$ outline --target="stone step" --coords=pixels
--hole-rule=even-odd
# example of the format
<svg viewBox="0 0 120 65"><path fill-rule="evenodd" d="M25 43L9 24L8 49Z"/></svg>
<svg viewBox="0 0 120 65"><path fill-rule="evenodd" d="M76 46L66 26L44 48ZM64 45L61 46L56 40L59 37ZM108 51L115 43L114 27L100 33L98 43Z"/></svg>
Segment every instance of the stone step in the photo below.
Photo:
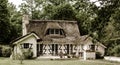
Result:
<svg viewBox="0 0 120 65"><path fill-rule="evenodd" d="M61 57L58 56L41 56L37 57L37 59L56 59Z"/></svg>

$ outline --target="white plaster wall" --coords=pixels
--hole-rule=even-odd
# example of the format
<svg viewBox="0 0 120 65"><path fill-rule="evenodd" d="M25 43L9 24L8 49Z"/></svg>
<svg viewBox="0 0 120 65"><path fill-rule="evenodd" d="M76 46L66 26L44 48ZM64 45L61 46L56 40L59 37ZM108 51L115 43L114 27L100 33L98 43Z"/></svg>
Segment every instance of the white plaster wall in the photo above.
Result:
<svg viewBox="0 0 120 65"><path fill-rule="evenodd" d="M96 52L86 52L86 58L95 59L95 55L96 57L95 53Z"/></svg>
<svg viewBox="0 0 120 65"><path fill-rule="evenodd" d="M92 41L88 40L90 41L85 42L84 46L83 47L84 50L90 50L89 45L93 44Z"/></svg>
<svg viewBox="0 0 120 65"><path fill-rule="evenodd" d="M22 41L17 43L17 44L14 48L14 52L19 53L21 53L21 45L20 44L26 43L30 43L34 45L32 45L33 57L36 57L37 55L36 47L37 43L36 38L33 36L31 36L27 38ZM24 50L25 50L25 49L24 48Z"/></svg>
<svg viewBox="0 0 120 65"><path fill-rule="evenodd" d="M96 51L101 53L102 55L103 56L104 56L105 50L105 48L103 46L99 45L97 45L99 46L94 48L97 49ZM89 45L93 44L92 41L90 41L90 40L86 42L83 47L84 50L89 50L89 48L90 50Z"/></svg>
<svg viewBox="0 0 120 65"><path fill-rule="evenodd" d="M102 55L103 57L105 52L105 48L103 48L103 47L99 45L96 51L100 52Z"/></svg>

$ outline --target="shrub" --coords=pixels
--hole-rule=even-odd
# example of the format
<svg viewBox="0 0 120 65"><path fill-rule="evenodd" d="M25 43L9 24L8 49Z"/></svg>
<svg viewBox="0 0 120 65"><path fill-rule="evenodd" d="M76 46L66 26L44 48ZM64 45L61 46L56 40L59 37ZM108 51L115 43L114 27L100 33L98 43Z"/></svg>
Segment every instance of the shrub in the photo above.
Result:
<svg viewBox="0 0 120 65"><path fill-rule="evenodd" d="M115 46L112 50L113 54L114 54L114 56L120 57L120 45Z"/></svg>
<svg viewBox="0 0 120 65"><path fill-rule="evenodd" d="M2 56L5 57L10 57L11 53L11 48L9 47L2 47Z"/></svg>
<svg viewBox="0 0 120 65"><path fill-rule="evenodd" d="M64 55L62 51L59 53L60 58L63 58Z"/></svg>
<svg viewBox="0 0 120 65"><path fill-rule="evenodd" d="M33 53L30 49L24 52L23 53L25 59L32 59L33 57Z"/></svg>

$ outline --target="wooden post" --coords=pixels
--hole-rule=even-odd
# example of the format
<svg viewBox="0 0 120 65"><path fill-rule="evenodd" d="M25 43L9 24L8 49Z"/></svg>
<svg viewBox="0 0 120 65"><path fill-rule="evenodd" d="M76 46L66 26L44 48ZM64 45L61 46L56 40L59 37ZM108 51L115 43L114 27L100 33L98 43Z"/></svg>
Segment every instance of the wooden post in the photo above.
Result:
<svg viewBox="0 0 120 65"><path fill-rule="evenodd" d="M46 44L46 55L50 55L48 53L48 44Z"/></svg>
<svg viewBox="0 0 120 65"><path fill-rule="evenodd" d="M87 60L86 51L84 50L83 56L84 60Z"/></svg>
<svg viewBox="0 0 120 65"><path fill-rule="evenodd" d="M69 52L69 56L70 54L70 43L69 46L69 50L68 48Z"/></svg>
<svg viewBox="0 0 120 65"><path fill-rule="evenodd" d="M54 57L55 55L55 43L54 45ZM55 33L55 32L54 31L54 33Z"/></svg>

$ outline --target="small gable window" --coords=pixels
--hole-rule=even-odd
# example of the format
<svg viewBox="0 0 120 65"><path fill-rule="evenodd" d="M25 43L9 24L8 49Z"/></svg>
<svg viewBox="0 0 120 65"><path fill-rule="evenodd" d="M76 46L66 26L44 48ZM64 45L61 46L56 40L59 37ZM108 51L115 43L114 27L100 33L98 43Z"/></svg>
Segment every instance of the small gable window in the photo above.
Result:
<svg viewBox="0 0 120 65"><path fill-rule="evenodd" d="M28 48L32 48L32 44L28 43L23 43L22 45L21 43L21 48L28 49Z"/></svg>
<svg viewBox="0 0 120 65"><path fill-rule="evenodd" d="M29 43L24 43L24 48L29 48Z"/></svg>
<svg viewBox="0 0 120 65"><path fill-rule="evenodd" d="M95 45L91 44L93 45L90 45L90 49L91 51L95 51Z"/></svg>

